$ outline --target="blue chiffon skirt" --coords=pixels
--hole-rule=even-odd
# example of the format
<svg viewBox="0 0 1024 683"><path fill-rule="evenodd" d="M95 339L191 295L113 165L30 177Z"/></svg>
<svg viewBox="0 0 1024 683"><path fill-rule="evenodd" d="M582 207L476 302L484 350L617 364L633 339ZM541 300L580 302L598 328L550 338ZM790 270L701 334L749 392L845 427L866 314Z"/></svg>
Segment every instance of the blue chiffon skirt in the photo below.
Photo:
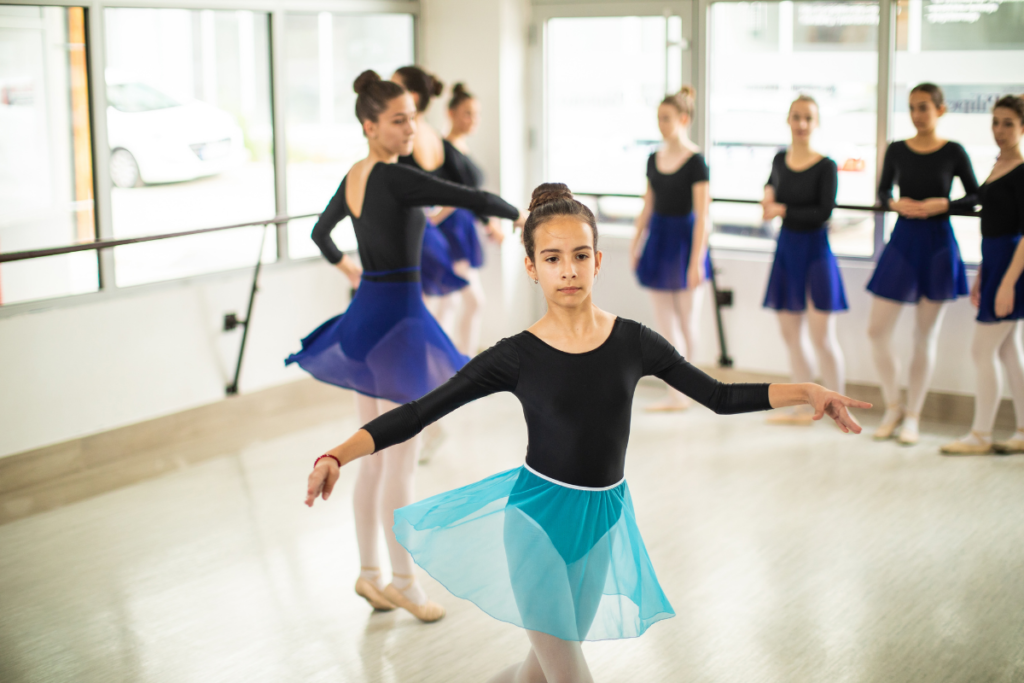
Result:
<svg viewBox="0 0 1024 683"><path fill-rule="evenodd" d="M968 294L966 271L949 218L911 219L900 217L879 259L867 289L877 296L907 303L915 303L922 297L935 301L951 300Z"/></svg>
<svg viewBox="0 0 1024 683"><path fill-rule="evenodd" d="M980 272L980 303L976 321L988 323L1024 319L1024 276L1018 279L1015 287L1014 308L1008 316L1000 318L995 314L995 300L997 291L1010 264L1019 241L1020 234L994 237L983 237L981 245L982 257Z"/></svg>
<svg viewBox="0 0 1024 683"><path fill-rule="evenodd" d="M650 219L647 239L637 266L636 274L641 285L648 288L663 290L687 289L687 274L692 248L694 214L684 215L665 215L654 212ZM710 260L706 253L705 260L705 276L710 272Z"/></svg>
<svg viewBox="0 0 1024 683"><path fill-rule="evenodd" d="M448 241L452 261L467 260L472 268L480 268L483 264L483 250L478 236L475 215L467 209L458 208L437 226Z"/></svg>
<svg viewBox="0 0 1024 683"><path fill-rule="evenodd" d="M421 264L421 278L423 293L429 296L444 296L468 286L468 281L457 275L452 268L453 259L448 241L438 227L429 220L427 220L423 241Z"/></svg>
<svg viewBox="0 0 1024 683"><path fill-rule="evenodd" d="M327 321L302 340L302 350L286 359L285 364L297 363L317 379L373 397L386 399L401 404L417 399L444 383L468 361L455 347L423 304L420 282L379 282L366 279L383 273L364 273L364 277L346 312Z"/></svg>
<svg viewBox="0 0 1024 683"><path fill-rule="evenodd" d="M783 228L778 236L777 247L764 301L764 307L782 311L805 312L808 294L816 310L823 311L846 311L848 307L843 284L837 261L831 250L826 227L810 232L797 232Z"/></svg>
<svg viewBox="0 0 1024 683"><path fill-rule="evenodd" d="M636 524L631 498L625 481L605 489L581 489L556 482L522 466L396 510L394 528L397 539L413 555L414 561L456 596L471 601L495 619L570 641L620 639L640 636L652 624L675 614L660 586Z"/></svg>

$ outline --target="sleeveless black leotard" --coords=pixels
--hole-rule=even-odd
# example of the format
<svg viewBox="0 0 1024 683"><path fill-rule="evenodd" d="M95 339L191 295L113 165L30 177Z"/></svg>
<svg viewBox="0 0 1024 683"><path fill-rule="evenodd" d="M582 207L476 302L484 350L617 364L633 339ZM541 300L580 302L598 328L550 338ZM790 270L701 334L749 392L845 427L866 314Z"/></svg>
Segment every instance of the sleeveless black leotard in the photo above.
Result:
<svg viewBox="0 0 1024 683"><path fill-rule="evenodd" d="M684 360L664 338L637 322L618 318L608 339L598 348L578 355L560 351L526 331L503 340L473 359L445 384L417 400L390 411L365 425L378 451L411 438L428 425L469 402L497 392L510 391L521 401L527 424L529 440L526 463L536 471L555 480L575 486L606 487L622 480L629 433L632 401L637 382L645 375L654 375L721 415L770 409L767 384L725 384L715 380Z"/></svg>
<svg viewBox="0 0 1024 683"><path fill-rule="evenodd" d="M515 220L519 214L518 210L496 195L443 180L410 166L380 162L372 168L367 179L361 215L353 220L364 277L373 277L372 272L388 271L392 274L379 278L383 281L418 281L422 246L426 219L421 207L441 205L465 208L481 214ZM345 197L347 175L312 230L312 238L328 261L338 263L343 256L330 237L330 233L340 220L351 215Z"/></svg>
<svg viewBox="0 0 1024 683"><path fill-rule="evenodd" d="M983 184L979 190L982 204L981 217L981 233L983 237L995 237L1024 234L1024 163L994 181Z"/></svg>

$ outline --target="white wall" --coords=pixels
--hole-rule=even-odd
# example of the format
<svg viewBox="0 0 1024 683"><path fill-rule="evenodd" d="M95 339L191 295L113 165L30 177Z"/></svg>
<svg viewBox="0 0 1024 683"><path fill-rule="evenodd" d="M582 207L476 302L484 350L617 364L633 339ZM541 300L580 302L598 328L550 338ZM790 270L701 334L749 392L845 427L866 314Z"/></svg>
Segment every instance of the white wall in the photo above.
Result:
<svg viewBox="0 0 1024 683"><path fill-rule="evenodd" d="M233 375L241 331L221 332L223 315L233 311L244 317L252 275L241 273L119 293L106 299L78 305L40 305L32 311L0 320L0 457L180 411L224 399L226 387ZM326 319L342 311L347 304L348 282L325 261L311 261L263 270L240 385L244 393L306 376L297 366L284 367L284 357L300 348L299 340Z"/></svg>

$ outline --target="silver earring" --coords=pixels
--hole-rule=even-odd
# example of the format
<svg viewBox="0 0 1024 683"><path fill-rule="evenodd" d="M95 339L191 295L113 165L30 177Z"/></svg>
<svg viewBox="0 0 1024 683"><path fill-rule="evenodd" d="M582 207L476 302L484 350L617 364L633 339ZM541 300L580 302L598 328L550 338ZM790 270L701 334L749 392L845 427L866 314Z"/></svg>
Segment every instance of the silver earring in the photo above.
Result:
<svg viewBox="0 0 1024 683"><path fill-rule="evenodd" d="M538 279L534 279L532 283L536 285L539 284L539 280Z"/></svg>

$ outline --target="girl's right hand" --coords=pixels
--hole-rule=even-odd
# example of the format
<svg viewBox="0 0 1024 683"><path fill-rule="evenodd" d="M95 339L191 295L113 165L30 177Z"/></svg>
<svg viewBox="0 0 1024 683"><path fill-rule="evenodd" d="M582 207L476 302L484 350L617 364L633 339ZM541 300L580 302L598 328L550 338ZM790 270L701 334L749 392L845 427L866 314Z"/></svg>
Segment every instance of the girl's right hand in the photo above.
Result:
<svg viewBox="0 0 1024 683"><path fill-rule="evenodd" d="M317 497L320 496L325 502L330 496L334 487L340 476L340 469L334 458L326 457L318 461L308 479L307 494L305 501L306 506L312 507Z"/></svg>

